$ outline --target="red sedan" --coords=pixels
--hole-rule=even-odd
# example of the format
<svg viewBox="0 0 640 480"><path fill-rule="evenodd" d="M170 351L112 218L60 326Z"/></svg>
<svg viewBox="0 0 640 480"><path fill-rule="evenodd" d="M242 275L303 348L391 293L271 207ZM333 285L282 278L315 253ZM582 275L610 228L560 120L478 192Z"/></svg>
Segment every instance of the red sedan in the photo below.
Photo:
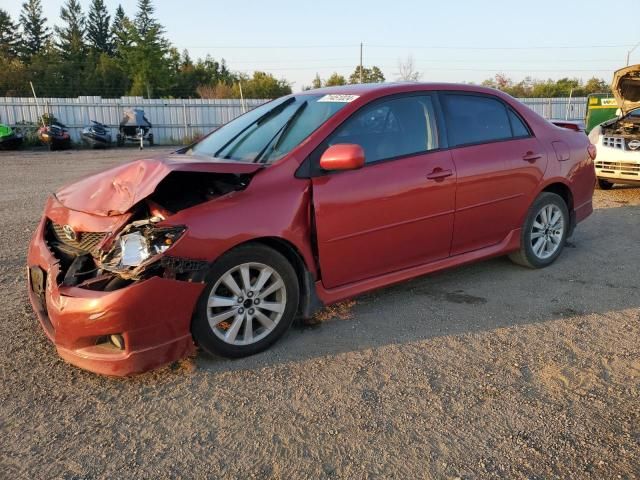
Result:
<svg viewBox="0 0 640 480"><path fill-rule="evenodd" d="M595 150L584 134L556 127L510 97L498 91L466 85L412 83L350 86L310 91L277 99L241 116L190 147L163 158L135 161L67 186L50 197L28 252L28 286L30 299L44 329L64 359L80 367L109 375L126 375L154 368L192 353L197 345L208 352L233 357L251 355L268 347L282 335L296 317L309 317L319 307L416 276L507 253L515 263L537 269L555 262L576 225L592 212Z"/></svg>

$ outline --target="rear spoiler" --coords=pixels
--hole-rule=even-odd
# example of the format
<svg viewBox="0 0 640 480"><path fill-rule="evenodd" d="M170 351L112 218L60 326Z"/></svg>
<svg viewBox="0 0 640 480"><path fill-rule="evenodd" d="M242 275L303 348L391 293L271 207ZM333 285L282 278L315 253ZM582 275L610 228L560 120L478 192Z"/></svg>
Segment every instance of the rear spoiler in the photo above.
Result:
<svg viewBox="0 0 640 480"><path fill-rule="evenodd" d="M585 132L585 127L583 123L579 121L561 120L550 120L551 123L559 127L579 132Z"/></svg>

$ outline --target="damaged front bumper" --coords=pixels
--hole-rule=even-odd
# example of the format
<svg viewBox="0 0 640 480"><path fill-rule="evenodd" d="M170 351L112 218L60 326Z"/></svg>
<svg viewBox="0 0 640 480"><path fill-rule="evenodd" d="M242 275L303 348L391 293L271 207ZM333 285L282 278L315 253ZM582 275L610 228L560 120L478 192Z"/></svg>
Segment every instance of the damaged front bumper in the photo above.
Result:
<svg viewBox="0 0 640 480"><path fill-rule="evenodd" d="M61 224L88 225L87 231L95 231L90 228L92 222L120 221L124 220L100 219L83 213L66 210L52 197L30 244L27 269L29 298L46 334L55 345L62 358L78 367L102 374L122 376L142 372L179 359L193 352L195 347L190 332L191 318L197 301L204 287L203 283L194 279L198 275L189 275L201 267L201 263L188 261L168 260L162 262L162 268L171 267L164 275L155 275L125 283L106 290L84 283L69 285L63 281L68 272L60 271L63 267L46 240L46 229L49 221ZM114 336L122 341L113 343L110 339Z"/></svg>

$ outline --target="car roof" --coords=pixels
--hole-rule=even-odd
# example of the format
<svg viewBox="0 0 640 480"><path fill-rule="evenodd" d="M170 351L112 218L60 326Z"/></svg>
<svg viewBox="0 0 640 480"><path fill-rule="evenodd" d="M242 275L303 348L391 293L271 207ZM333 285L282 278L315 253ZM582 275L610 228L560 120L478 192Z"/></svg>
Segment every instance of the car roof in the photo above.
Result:
<svg viewBox="0 0 640 480"><path fill-rule="evenodd" d="M489 94L502 97L510 97L497 89L468 84L447 83L425 82L390 82L388 83L369 83L327 87L300 92L294 95L340 94L378 97L395 93L399 93L416 91L445 90L463 91Z"/></svg>

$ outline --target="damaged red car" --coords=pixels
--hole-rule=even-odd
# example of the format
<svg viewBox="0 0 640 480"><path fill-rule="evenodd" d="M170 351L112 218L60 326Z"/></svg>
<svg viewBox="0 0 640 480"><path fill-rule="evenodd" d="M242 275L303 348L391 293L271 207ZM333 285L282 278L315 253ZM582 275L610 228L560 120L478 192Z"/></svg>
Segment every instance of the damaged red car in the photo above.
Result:
<svg viewBox="0 0 640 480"><path fill-rule="evenodd" d="M595 150L585 135L555 126L502 92L466 85L406 83L341 87L298 93L269 102L234 120L193 145L166 157L130 162L63 188L49 198L28 252L28 287L30 299L44 330L64 359L82 368L109 375L127 375L151 369L193 353L196 345L211 353L236 358L261 351L280 338L296 317L310 317L318 308L364 292L435 271L507 253L517 264L540 269L554 262L575 226L592 212Z"/></svg>

